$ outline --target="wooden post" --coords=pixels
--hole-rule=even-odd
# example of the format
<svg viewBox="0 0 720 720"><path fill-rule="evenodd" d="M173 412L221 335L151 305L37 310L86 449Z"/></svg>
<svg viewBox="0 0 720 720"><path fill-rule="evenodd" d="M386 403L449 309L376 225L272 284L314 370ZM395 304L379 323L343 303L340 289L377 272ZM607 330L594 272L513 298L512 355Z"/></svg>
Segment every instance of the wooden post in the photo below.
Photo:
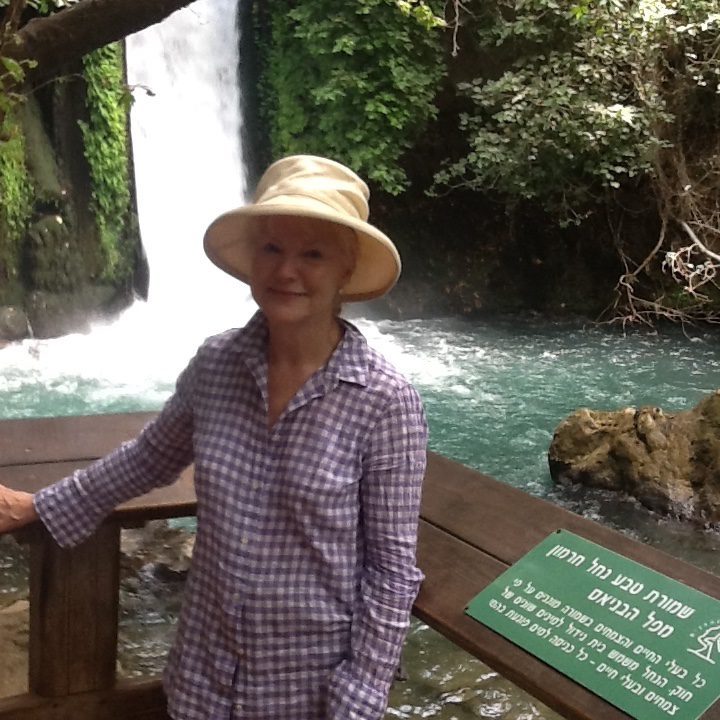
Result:
<svg viewBox="0 0 720 720"><path fill-rule="evenodd" d="M101 526L91 538L73 549L61 549L43 528L31 543L30 562L30 612L29 679L30 692L44 697L57 697L77 693L111 688L115 682L118 616L120 525L114 521Z"/></svg>

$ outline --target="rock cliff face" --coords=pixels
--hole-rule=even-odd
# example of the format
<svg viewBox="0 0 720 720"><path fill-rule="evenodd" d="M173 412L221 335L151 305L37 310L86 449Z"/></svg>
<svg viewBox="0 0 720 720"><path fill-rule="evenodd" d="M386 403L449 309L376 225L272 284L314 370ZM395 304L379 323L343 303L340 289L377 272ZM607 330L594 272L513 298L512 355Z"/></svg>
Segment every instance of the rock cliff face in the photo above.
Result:
<svg viewBox="0 0 720 720"><path fill-rule="evenodd" d="M666 413L658 407L627 408L613 413L583 409L577 410L557 427L548 454L551 477L557 483L578 483L627 493L651 509L707 524L720 523L720 390L718 390L687 412Z"/></svg>
<svg viewBox="0 0 720 720"><path fill-rule="evenodd" d="M26 98L17 113L16 131L23 140L23 161L0 177L0 197L5 185L26 188L16 198L12 206L18 218L11 227L0 211L0 344L32 336L46 338L87 330L92 320L113 314L131 302L135 294L146 295L147 288L143 278L147 268L141 250L134 200L118 220L118 230L109 246L93 206L101 204L91 165L86 156L83 128L92 125L86 100L87 90L82 64L69 68L62 82L44 86ZM92 131L102 140L105 136L97 128ZM106 190L101 199L107 203L110 192ZM120 155L129 155L129 145Z"/></svg>

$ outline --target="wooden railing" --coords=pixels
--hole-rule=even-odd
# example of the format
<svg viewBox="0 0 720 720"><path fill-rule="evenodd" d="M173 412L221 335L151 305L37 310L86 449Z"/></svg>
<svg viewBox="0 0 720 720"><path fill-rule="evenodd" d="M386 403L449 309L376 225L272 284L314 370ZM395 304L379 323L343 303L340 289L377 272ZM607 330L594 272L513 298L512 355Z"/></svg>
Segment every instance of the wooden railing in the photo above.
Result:
<svg viewBox="0 0 720 720"><path fill-rule="evenodd" d="M418 617L570 720L622 720L629 716L463 613L467 602L550 533L559 528L567 529L720 599L720 579L615 532L435 454L431 453L424 487L418 561L427 576L413 610ZM41 527L34 527L22 537L30 546L30 604L29 693L0 700L0 720L152 720L166 718L164 698L158 678L136 681L118 681L116 675L120 527L153 519L186 516L196 511L190 470L170 487L161 489L118 508L93 537L75 549L61 550ZM132 437L152 415L138 413L80 418L0 421L0 483L32 492L101 456L125 439ZM720 703L703 715L704 720L720 720Z"/></svg>
<svg viewBox="0 0 720 720"><path fill-rule="evenodd" d="M22 533L19 538L30 545L30 614L28 694L0 699L0 720L132 720L166 718L164 697L159 678L118 681L116 677L121 527L156 519L194 515L196 507L191 472L187 472L173 485L137 499L119 508L90 539L73 549L61 549L39 524ZM137 413L126 415L0 422L0 483L32 492L85 465L136 434L153 414Z"/></svg>

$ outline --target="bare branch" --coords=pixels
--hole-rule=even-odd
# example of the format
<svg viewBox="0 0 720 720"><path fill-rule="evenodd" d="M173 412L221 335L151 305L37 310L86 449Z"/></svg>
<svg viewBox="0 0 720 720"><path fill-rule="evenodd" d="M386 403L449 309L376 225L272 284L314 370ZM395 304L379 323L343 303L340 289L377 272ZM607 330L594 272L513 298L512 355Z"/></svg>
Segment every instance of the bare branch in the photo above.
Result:
<svg viewBox="0 0 720 720"><path fill-rule="evenodd" d="M458 56L460 49L458 39L461 11L470 14L470 12L464 3L459 0L451 0L453 11L453 17L449 24L452 28L452 49L451 54L453 58Z"/></svg>
<svg viewBox="0 0 720 720"><path fill-rule="evenodd" d="M680 220L680 225L690 237L694 245L698 247L703 254L719 262L720 262L720 255L712 251L702 244L688 224L684 220Z"/></svg>

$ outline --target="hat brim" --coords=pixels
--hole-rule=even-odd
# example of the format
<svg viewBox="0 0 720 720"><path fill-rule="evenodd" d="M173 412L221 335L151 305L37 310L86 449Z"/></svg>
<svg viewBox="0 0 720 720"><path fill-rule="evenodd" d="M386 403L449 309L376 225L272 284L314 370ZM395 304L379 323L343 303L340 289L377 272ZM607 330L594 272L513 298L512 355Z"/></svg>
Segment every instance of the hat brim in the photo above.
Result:
<svg viewBox="0 0 720 720"><path fill-rule="evenodd" d="M221 215L210 224L204 236L204 249L210 260L222 270L248 284L253 257L251 225L254 218L276 216L308 217L328 221L352 229L358 240L355 269L341 291L342 301L355 302L373 299L384 295L396 284L401 271L400 255L391 240L377 228L361 220L310 207L299 210L297 204L267 203L262 205L252 204L229 211Z"/></svg>

